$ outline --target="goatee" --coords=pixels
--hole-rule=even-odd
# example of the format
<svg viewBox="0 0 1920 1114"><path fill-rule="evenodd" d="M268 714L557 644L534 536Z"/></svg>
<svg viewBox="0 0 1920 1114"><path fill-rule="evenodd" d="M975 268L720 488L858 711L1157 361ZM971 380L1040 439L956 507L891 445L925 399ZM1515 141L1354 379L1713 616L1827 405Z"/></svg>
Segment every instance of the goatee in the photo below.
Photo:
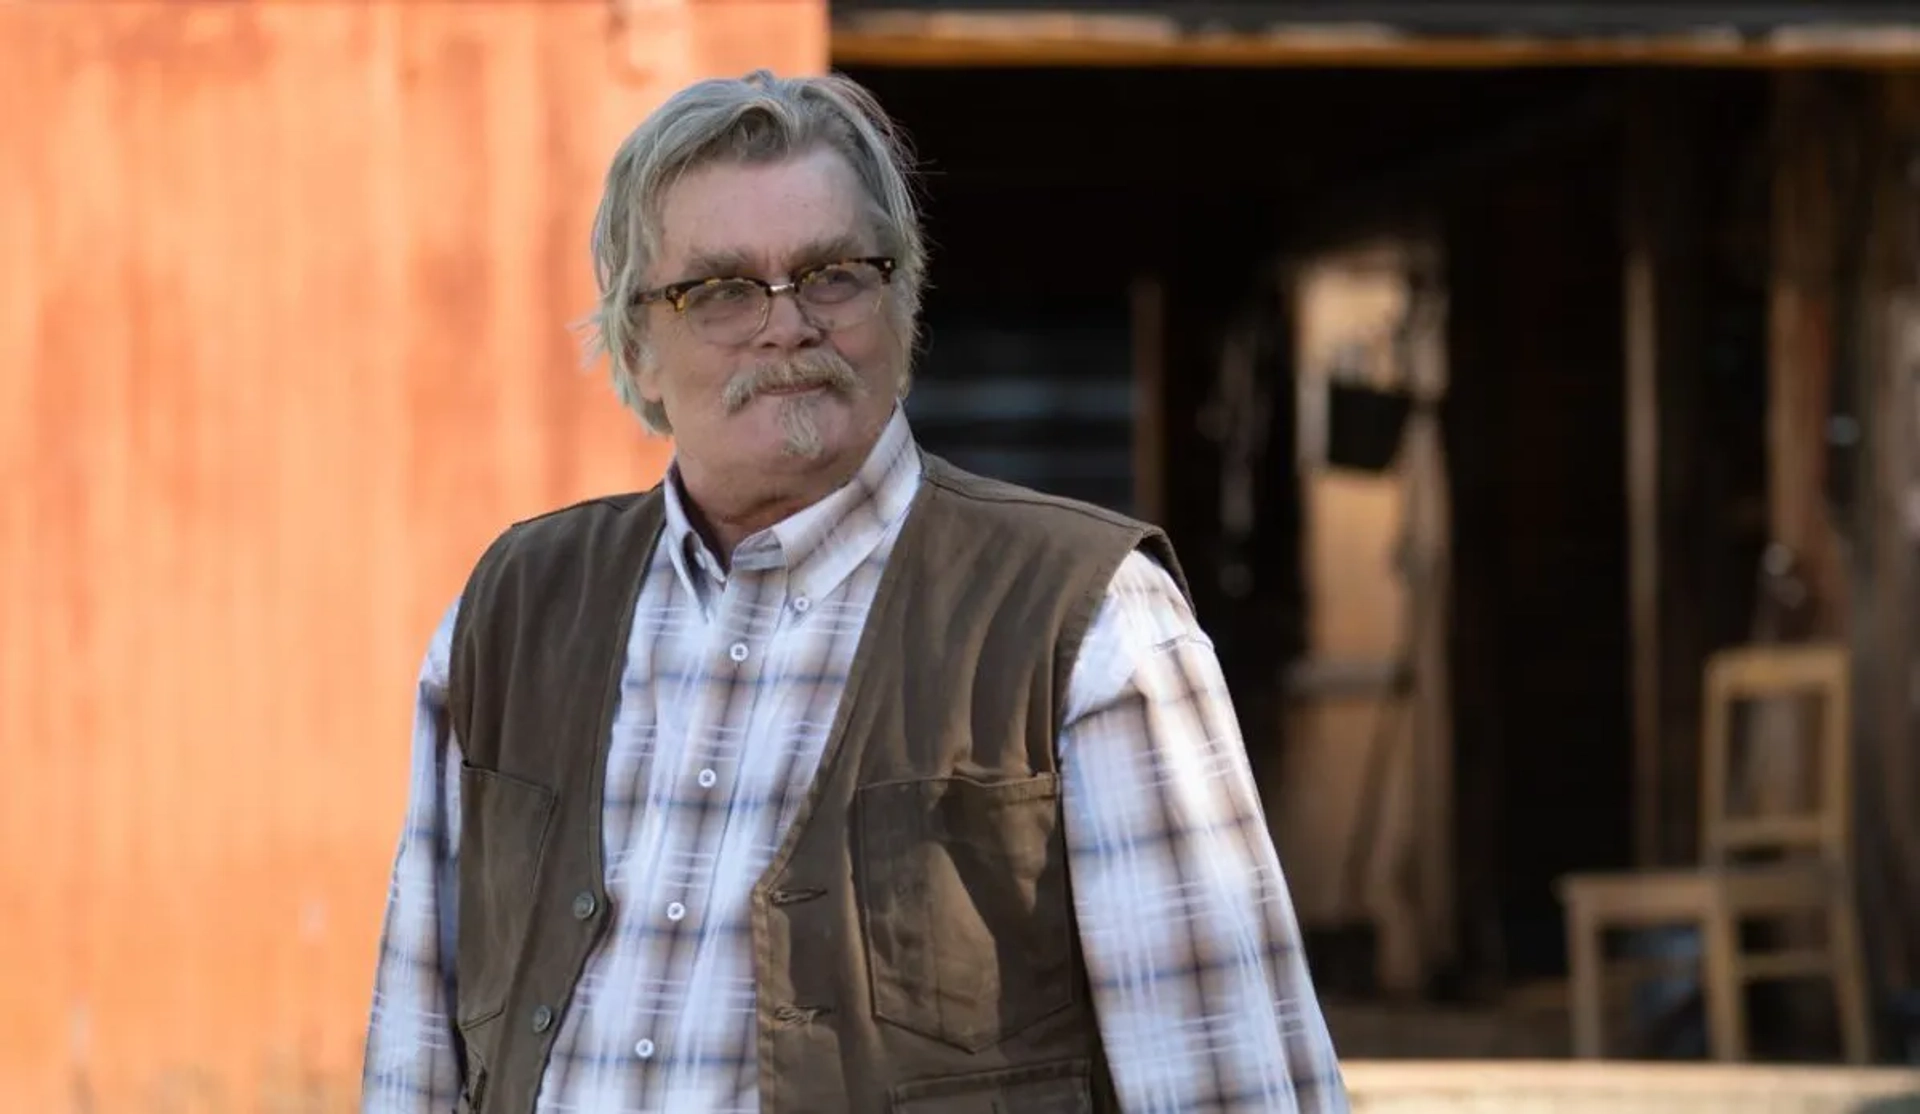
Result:
<svg viewBox="0 0 1920 1114"><path fill-rule="evenodd" d="M818 399L814 395L783 399L778 417L785 437L784 452L790 457L803 460L817 459L823 453L823 444L816 413Z"/></svg>
<svg viewBox="0 0 1920 1114"><path fill-rule="evenodd" d="M787 360L760 364L736 376L725 388L722 401L729 414L738 412L761 394L779 391L832 391L852 399L867 389L850 364L829 348L803 352ZM820 400L818 395L803 393L780 399L779 421L785 437L784 453L791 457L804 460L817 459L824 449L816 411Z"/></svg>

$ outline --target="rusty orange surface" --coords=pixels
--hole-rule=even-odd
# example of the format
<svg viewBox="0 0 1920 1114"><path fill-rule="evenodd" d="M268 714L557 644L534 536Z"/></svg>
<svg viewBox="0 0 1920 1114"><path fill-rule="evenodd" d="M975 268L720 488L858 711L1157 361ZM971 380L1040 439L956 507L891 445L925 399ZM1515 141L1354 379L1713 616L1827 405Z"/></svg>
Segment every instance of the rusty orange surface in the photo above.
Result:
<svg viewBox="0 0 1920 1114"><path fill-rule="evenodd" d="M705 73L820 69L827 54L823 0L638 1L632 33L620 37L599 1L225 3L13 1L0 10L0 525L0 1002L0 1112L351 1110L385 882L403 803L412 681L430 627L484 543L511 518L657 478L667 453L617 407L600 369L581 370L573 323L591 304L587 234L606 161L621 136L670 89Z"/></svg>

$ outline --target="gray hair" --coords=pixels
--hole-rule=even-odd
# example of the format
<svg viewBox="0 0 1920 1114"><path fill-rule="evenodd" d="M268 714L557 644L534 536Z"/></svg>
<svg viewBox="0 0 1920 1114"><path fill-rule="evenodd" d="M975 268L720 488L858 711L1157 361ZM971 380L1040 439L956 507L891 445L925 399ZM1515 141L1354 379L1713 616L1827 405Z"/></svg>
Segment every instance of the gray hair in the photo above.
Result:
<svg viewBox="0 0 1920 1114"><path fill-rule="evenodd" d="M761 69L742 78L703 80L676 93L633 131L614 154L593 228L592 251L600 298L588 319L590 360L607 355L617 396L655 434L671 432L664 407L641 398L635 376L651 357L644 333L645 307L633 303L645 286L647 269L659 250L661 209L667 192L686 171L715 162L772 163L824 146L841 154L855 171L867 194L881 251L897 259L888 291L888 311L902 336L902 391L917 330L926 251L911 182L911 157L904 138L866 88L839 74L781 79Z"/></svg>

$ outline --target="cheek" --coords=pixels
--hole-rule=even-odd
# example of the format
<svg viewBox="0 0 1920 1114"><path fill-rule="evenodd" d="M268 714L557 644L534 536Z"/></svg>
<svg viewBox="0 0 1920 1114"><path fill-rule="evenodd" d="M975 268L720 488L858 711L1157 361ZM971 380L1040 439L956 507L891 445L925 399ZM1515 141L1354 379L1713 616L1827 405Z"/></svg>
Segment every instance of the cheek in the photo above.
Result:
<svg viewBox="0 0 1920 1114"><path fill-rule="evenodd" d="M683 335L657 337L652 346L653 383L664 397L680 401L683 406L690 404L697 405L701 394L710 392L726 381L729 371L726 358L711 347Z"/></svg>
<svg viewBox="0 0 1920 1114"><path fill-rule="evenodd" d="M901 362L903 351L903 342L899 332L887 318L878 317L873 321L850 333L838 338L836 346L846 359L870 378L880 378L895 371Z"/></svg>

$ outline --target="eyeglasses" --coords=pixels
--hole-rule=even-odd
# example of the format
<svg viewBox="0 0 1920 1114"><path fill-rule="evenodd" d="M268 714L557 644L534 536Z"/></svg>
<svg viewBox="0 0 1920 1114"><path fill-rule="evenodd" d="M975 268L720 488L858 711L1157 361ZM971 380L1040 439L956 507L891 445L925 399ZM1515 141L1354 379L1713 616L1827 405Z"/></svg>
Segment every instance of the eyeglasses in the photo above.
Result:
<svg viewBox="0 0 1920 1114"><path fill-rule="evenodd" d="M685 319L698 337L713 344L734 345L746 343L766 327L775 295L791 293L804 314L817 327L829 331L851 328L871 318L881 303L881 291L893 275L897 261L887 257L868 257L814 265L797 270L786 283L771 283L753 277L721 277L683 281L638 294L634 304L667 303Z"/></svg>

